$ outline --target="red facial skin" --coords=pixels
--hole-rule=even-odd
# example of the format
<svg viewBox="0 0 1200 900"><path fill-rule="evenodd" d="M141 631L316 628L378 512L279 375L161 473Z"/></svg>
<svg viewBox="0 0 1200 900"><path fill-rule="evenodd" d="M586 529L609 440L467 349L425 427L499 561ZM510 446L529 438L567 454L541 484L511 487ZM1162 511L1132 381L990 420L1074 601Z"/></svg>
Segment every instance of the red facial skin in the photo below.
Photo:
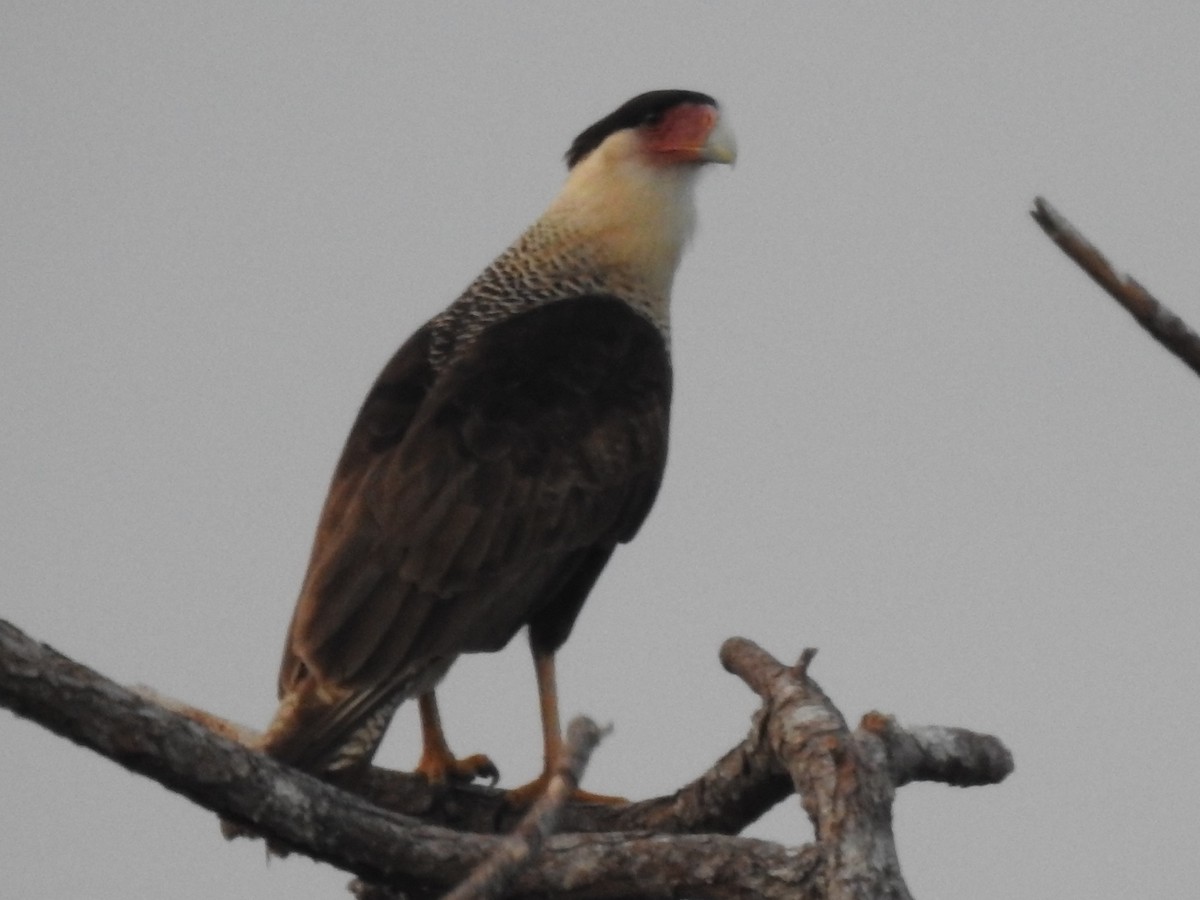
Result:
<svg viewBox="0 0 1200 900"><path fill-rule="evenodd" d="M643 126L643 140L651 158L665 163L698 162L711 132L716 125L719 117L718 109L706 104L682 104L667 111L662 120L654 125Z"/></svg>

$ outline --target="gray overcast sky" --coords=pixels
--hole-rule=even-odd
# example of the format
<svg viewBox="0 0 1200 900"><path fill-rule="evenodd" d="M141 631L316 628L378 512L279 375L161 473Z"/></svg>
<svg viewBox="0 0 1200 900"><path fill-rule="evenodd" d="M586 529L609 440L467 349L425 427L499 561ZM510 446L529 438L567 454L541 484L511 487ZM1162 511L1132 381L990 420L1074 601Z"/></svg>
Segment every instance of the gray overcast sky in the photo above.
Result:
<svg viewBox="0 0 1200 900"><path fill-rule="evenodd" d="M1026 213L1039 192L1188 320L1200 324L1200 5L1191 2L1055 4L1022 0L1000 4L561 4L5 3L0 18L0 582L0 616L120 681L139 682L256 726L270 717L278 656L330 470L358 404L379 367L409 332L445 304L540 211L562 181L561 155L577 131L642 89L685 86L718 96L740 138L740 165L701 184L699 234L677 281L674 316L677 389L670 466L660 502L636 542L616 555L560 659L564 709L616 723L588 775L592 789L638 797L674 790L745 735L755 698L716 662L721 639L744 633L786 658L818 645L815 675L851 719L874 707L911 722L967 726L1000 734L1016 753L1017 773L1001 787L963 791L925 785L903 789L896 812L902 864L916 897L1188 896L1200 880L1197 682L1200 382L1150 340L1043 237ZM348 876L301 859L265 864L260 844L225 844L211 815L27 723L0 713L0 863L6 896L27 898L339 897ZM522 639L501 654L462 660L443 686L446 726L459 752L489 751L511 785L533 775L540 758L533 677ZM380 761L406 768L417 758L412 711L394 726ZM795 844L810 834L794 802L752 832Z"/></svg>

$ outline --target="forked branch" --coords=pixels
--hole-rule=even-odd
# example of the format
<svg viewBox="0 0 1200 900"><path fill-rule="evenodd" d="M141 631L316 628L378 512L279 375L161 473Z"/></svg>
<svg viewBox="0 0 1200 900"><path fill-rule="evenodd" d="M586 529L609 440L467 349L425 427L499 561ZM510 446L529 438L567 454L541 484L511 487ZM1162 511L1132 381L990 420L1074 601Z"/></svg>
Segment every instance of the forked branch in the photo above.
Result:
<svg viewBox="0 0 1200 900"><path fill-rule="evenodd" d="M194 711L192 718L178 714L33 641L10 624L0 621L0 704L153 779L223 817L243 824L279 845L356 873L365 884L399 890L413 898L434 897L481 871L464 896L560 897L565 898L835 898L865 896L906 897L890 835L890 805L895 786L910 780L939 780L957 784L995 783L1011 771L1011 757L996 738L948 729L905 729L887 717L872 713L854 734L807 673L807 665L785 668L748 640L728 641L721 658L765 699L747 739L678 794L612 809L574 804L559 809L559 826L574 833L549 836L555 799L534 814L516 839L457 831L381 807L371 799L298 772L225 737L216 717ZM723 834L686 832L725 828L796 789L817 828L817 843L797 849ZM460 802L475 812L500 809L503 794L480 787L429 792L422 799L441 818L462 818ZM377 769L352 787L363 794L396 780ZM583 751L595 736L577 734L576 747ZM241 741L248 733L235 728L227 732Z"/></svg>

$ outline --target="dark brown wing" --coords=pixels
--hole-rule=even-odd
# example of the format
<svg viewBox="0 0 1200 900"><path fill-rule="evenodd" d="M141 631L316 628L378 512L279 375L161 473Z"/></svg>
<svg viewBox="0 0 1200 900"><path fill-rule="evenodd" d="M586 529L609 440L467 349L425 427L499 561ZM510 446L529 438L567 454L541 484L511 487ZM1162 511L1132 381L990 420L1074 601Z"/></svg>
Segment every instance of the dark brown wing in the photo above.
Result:
<svg viewBox="0 0 1200 900"><path fill-rule="evenodd" d="M410 696L422 683L422 672L440 672L458 653L502 648L521 626L536 620L544 643L560 644L615 544L632 538L652 505L665 463L671 370L665 342L655 327L615 298L589 297L548 304L490 327L455 361L434 378L426 363L426 336L420 331L394 358L372 391L351 433L322 516L308 574L293 621L280 679L281 695L314 681L332 702L311 737L321 743L337 741L399 691Z"/></svg>

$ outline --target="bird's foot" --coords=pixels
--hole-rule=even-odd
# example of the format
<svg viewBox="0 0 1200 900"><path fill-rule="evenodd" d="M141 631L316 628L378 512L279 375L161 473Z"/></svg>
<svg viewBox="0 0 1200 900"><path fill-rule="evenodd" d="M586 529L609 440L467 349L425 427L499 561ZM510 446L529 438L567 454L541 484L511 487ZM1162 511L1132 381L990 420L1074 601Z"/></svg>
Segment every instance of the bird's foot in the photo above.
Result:
<svg viewBox="0 0 1200 900"><path fill-rule="evenodd" d="M492 786L499 780L499 770L489 757L483 754L476 754L460 759L447 752L443 753L426 748L414 771L422 775L432 784L444 784L448 782L471 782L477 779L488 779Z"/></svg>
<svg viewBox="0 0 1200 900"><path fill-rule="evenodd" d="M532 805L543 795L553 775L545 772L536 779L526 784L507 791L505 797L505 804L514 809L525 809ZM630 800L620 796L597 794L576 788L572 792L568 800L569 803L590 804L616 806L628 804Z"/></svg>

